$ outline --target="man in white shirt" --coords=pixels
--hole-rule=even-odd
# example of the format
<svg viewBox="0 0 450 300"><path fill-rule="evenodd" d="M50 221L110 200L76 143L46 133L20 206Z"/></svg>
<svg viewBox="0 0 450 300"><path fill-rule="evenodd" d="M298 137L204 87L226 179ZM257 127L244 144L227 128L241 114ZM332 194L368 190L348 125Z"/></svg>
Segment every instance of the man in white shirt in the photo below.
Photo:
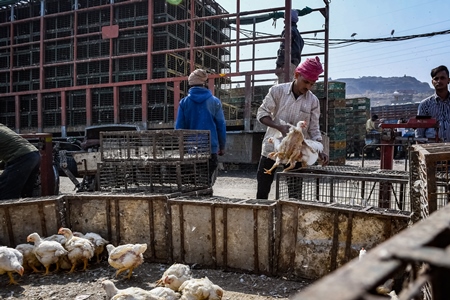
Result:
<svg viewBox="0 0 450 300"><path fill-rule="evenodd" d="M268 127L262 145L262 151L257 173L257 179L258 185L256 199L268 199L271 187L276 171L271 174L266 174L264 169L269 169L276 163L273 159L268 157L269 153L274 151L273 144L268 142L268 138L277 137L280 133L284 136L288 133L290 126L285 123L296 125L299 121L305 121L307 125L303 130L304 138L318 141L322 141L319 125L320 107L318 99L310 90L323 70L322 66L318 57L314 58L309 58L300 64L295 70L295 80L292 82L279 84L271 87L269 91L258 110L257 115L257 120ZM328 156L322 152L319 156L323 164L328 164Z"/></svg>

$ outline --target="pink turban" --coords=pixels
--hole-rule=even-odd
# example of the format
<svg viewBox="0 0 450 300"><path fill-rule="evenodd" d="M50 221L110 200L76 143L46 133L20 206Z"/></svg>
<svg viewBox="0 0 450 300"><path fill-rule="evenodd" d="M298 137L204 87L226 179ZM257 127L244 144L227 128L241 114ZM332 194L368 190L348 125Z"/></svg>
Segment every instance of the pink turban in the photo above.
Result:
<svg viewBox="0 0 450 300"><path fill-rule="evenodd" d="M309 58L304 61L299 65L297 67L295 70L296 73L300 73L305 79L309 80L314 81L318 80L319 76L323 71L322 65L320 61L319 57L316 56L315 58Z"/></svg>

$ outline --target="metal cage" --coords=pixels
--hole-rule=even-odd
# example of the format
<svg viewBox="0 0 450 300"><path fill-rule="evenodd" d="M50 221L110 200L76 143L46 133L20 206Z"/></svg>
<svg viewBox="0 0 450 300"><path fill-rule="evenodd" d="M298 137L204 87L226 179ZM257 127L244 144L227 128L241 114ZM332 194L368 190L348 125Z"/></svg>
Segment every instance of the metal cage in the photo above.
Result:
<svg viewBox="0 0 450 300"><path fill-rule="evenodd" d="M100 139L102 163L98 167L99 191L134 193L138 192L155 193L168 193L198 191L210 188L211 184L209 176L209 159L211 154L210 141L210 132L206 130L154 130L150 131L134 131L100 132Z"/></svg>
<svg viewBox="0 0 450 300"><path fill-rule="evenodd" d="M112 132L101 132L100 138L102 161L122 161L126 160L145 161L162 161L205 160L209 159L211 154L210 141L210 130L153 130L151 131L134 131Z"/></svg>
<svg viewBox="0 0 450 300"><path fill-rule="evenodd" d="M388 210L411 211L411 204L409 194L409 181L407 172L384 170L380 170L372 168L342 167L312 167L307 169L301 170L301 173L291 172L284 172L278 173L277 182L276 198L284 200L292 199L333 204L360 206L364 208L373 207L384 208Z"/></svg>
<svg viewBox="0 0 450 300"><path fill-rule="evenodd" d="M165 193L167 194L179 192L183 193L193 191L204 190L210 188L209 169L208 159L204 161L186 162L177 161L173 162L158 163L150 162L124 162L112 161L99 164L98 172L99 180L99 190L103 192L126 193L136 193L140 192L149 193Z"/></svg>

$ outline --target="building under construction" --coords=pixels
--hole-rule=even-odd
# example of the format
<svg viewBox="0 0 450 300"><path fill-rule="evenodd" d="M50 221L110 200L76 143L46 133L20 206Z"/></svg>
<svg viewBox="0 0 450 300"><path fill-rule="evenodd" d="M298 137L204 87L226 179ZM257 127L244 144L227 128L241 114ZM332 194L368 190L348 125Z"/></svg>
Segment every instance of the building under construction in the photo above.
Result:
<svg viewBox="0 0 450 300"><path fill-rule="evenodd" d="M203 68L212 72L219 72L229 68L229 51L225 48L213 48L209 46L227 43L230 39L227 23L220 18L193 22L194 18L219 15L227 12L217 3L211 0L206 3L192 2L191 9L185 5L171 5L164 1L118 0L114 1L96 0L77 0L71 1L48 0L13 3L0 9L0 122L23 133L32 131L66 135L83 130L85 126L116 123L129 123L138 124L143 128L162 127L172 127L174 118L174 103L186 94L187 88L186 81L180 80L194 68ZM220 83L228 79L218 79L215 93L221 95ZM203 49L191 49L191 43Z"/></svg>
<svg viewBox="0 0 450 300"><path fill-rule="evenodd" d="M261 136L265 129L255 120L256 110L270 86L274 84L276 51L280 42L285 40L287 66L290 55L290 34L280 38L281 28L274 34L262 34L257 28L263 21L273 22L284 17L293 8L302 15L303 11L291 6L291 0L285 0L284 6L241 11L241 0L235 0L230 13L214 0L184 0L176 6L165 1L133 0L0 0L0 122L20 133L43 132L59 137L81 136L86 126L109 124L136 124L142 129L168 129L173 127L179 101L188 91L187 75L196 68L203 68L210 72L208 87L222 101L229 131L240 132L229 139L231 147L234 139L260 146ZM305 40L313 35L323 41L321 51L303 50L303 57L319 56L324 64L323 82L328 83L328 26L329 0L317 0L322 7L307 9L308 16L318 16L318 21L302 23L302 35ZM327 101L328 85L324 84L321 125L324 132L328 131ZM259 148L247 147L243 157L236 155L229 157L240 161L254 161L259 154ZM270 46L275 50L268 55L260 54ZM238 86L244 87L239 94L231 91ZM290 33L290 22L286 22L286 32ZM269 61L270 67L260 67Z"/></svg>

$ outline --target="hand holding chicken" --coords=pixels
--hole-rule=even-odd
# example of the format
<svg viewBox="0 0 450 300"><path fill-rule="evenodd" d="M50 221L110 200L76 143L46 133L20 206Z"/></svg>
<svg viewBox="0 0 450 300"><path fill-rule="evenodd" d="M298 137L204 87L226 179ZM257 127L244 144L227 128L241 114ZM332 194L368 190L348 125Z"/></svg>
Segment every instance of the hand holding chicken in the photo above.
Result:
<svg viewBox="0 0 450 300"><path fill-rule="evenodd" d="M297 162L302 162L302 166L304 167L309 164L313 164L317 160L319 152L323 151L322 143L309 140L305 140L302 129L306 127L307 125L305 121L299 121L296 126L290 125L291 127L286 136L280 141L275 138L269 138L269 142L274 144L275 151L269 154L269 158L276 158L274 165L269 170L265 170L265 174L272 174L272 171L280 164L290 164L284 171L290 170L294 168Z"/></svg>

